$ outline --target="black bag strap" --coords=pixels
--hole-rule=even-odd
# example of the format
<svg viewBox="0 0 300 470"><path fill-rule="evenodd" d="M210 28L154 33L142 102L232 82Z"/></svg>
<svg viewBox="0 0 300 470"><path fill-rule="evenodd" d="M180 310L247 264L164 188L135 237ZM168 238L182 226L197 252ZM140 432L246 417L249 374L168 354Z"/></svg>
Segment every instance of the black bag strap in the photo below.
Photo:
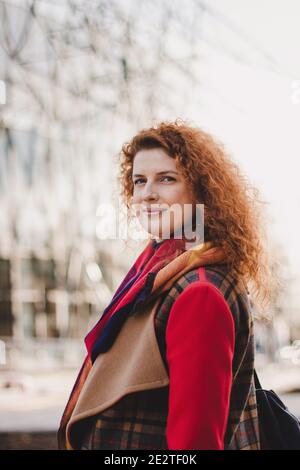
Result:
<svg viewBox="0 0 300 470"><path fill-rule="evenodd" d="M259 380L255 369L254 368L254 373L255 385L256 389L262 389L262 387Z"/></svg>

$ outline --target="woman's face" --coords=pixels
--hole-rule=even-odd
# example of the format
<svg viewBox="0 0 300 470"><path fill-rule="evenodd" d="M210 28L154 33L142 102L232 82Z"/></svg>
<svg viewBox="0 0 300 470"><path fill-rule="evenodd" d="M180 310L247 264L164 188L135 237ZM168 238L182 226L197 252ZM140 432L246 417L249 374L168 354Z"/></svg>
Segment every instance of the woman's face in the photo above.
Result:
<svg viewBox="0 0 300 470"><path fill-rule="evenodd" d="M168 238L177 231L180 235L175 238L181 238L183 224L191 226L191 220L194 206L193 202L194 200L193 195L190 189L176 165L175 159L171 157L161 148L156 148L138 151L134 158L132 175L133 185L133 193L132 202L137 218L144 229L155 237L162 238Z"/></svg>

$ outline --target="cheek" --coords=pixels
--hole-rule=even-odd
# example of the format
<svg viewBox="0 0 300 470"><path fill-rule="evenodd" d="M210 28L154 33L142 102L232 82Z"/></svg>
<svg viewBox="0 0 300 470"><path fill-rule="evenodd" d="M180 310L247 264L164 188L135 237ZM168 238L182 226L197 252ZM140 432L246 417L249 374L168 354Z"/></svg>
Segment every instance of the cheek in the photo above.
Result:
<svg viewBox="0 0 300 470"><path fill-rule="evenodd" d="M188 188L186 188L182 186L179 186L175 188L170 188L167 199L168 199L169 203L176 203L183 204L192 203L192 197Z"/></svg>
<svg viewBox="0 0 300 470"><path fill-rule="evenodd" d="M137 195L133 195L131 201L131 210L134 215L139 218L141 215L141 202Z"/></svg>
<svg viewBox="0 0 300 470"><path fill-rule="evenodd" d="M134 190L132 196L132 203L138 203L140 201L139 192L136 190Z"/></svg>

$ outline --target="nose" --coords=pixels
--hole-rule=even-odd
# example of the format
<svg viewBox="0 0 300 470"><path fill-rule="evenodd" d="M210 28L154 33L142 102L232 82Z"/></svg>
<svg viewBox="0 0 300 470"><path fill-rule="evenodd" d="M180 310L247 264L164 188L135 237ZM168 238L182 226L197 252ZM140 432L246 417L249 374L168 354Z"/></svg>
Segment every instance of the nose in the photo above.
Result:
<svg viewBox="0 0 300 470"><path fill-rule="evenodd" d="M143 199L145 200L143 201L150 202L154 202L154 201L156 202L159 198L159 196L155 193L151 192L151 193L145 195Z"/></svg>
<svg viewBox="0 0 300 470"><path fill-rule="evenodd" d="M152 186L150 185L146 185L144 189L143 198L144 201L149 202L153 202L158 200L159 198L159 194L158 196L157 192L154 192Z"/></svg>

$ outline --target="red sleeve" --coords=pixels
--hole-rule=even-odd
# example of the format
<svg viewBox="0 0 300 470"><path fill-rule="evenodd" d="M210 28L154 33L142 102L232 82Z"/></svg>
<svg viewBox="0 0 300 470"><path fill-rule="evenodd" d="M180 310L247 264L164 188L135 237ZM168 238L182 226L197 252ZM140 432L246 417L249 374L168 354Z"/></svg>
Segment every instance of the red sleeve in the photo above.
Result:
<svg viewBox="0 0 300 470"><path fill-rule="evenodd" d="M215 286L205 281L195 281L184 289L173 305L169 317L166 332L166 357L169 369L169 405L166 435L169 450L224 450L224 437L226 429L229 410L230 396L232 381L232 365L235 337L233 316L227 303L222 295Z"/></svg>

